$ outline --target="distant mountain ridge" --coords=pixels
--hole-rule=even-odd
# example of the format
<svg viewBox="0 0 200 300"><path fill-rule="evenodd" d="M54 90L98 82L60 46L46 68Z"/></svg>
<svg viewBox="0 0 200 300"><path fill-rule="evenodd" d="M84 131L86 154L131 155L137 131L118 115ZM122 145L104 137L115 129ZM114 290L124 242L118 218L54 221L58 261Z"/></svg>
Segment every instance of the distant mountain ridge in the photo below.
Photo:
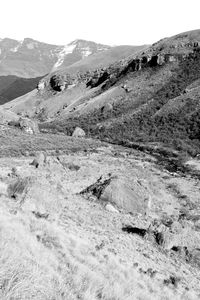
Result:
<svg viewBox="0 0 200 300"><path fill-rule="evenodd" d="M41 78L50 73L61 72L67 68L70 68L69 72L73 72L77 70L87 70L91 68L108 65L111 63L129 55L134 52L144 48L145 46L117 46L113 47L81 39L77 39L66 45L53 45L40 42L29 38L19 41L12 39L7 38L3 39L0 39L0 105L25 94L36 88L38 83Z"/></svg>
<svg viewBox="0 0 200 300"><path fill-rule="evenodd" d="M66 45L53 45L40 42L30 38L26 38L21 41L14 40L14 39L5 38L0 40L0 76L14 75L19 77L30 78L36 77L43 76L53 70L71 65L86 57L99 52L106 51L112 47L106 45L98 44L94 42L82 40L76 40Z"/></svg>

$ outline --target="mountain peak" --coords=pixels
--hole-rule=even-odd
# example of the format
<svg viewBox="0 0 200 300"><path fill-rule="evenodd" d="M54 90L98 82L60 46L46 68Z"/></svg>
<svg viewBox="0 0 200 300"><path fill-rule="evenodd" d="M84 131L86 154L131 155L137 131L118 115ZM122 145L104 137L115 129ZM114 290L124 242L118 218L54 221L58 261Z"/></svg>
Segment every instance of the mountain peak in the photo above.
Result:
<svg viewBox="0 0 200 300"><path fill-rule="evenodd" d="M23 41L24 43L29 42L39 42L31 38L27 37L23 39Z"/></svg>

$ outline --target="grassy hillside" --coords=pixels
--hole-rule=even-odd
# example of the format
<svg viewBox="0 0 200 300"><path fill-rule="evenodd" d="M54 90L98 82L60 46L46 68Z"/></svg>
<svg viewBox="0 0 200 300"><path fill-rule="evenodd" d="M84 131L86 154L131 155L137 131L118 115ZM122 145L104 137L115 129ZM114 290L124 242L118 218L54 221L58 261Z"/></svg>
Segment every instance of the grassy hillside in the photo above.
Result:
<svg viewBox="0 0 200 300"><path fill-rule="evenodd" d="M59 70L59 74L63 74L68 73L73 74L79 72L86 72L93 69L106 67L115 62L121 59L126 58L130 55L132 55L149 47L149 45L135 46L131 46L126 45L122 46L116 46L104 52L95 54L77 62L61 70Z"/></svg>
<svg viewBox="0 0 200 300"><path fill-rule="evenodd" d="M51 124L43 126L53 127L70 134L76 126L80 126L86 131L88 135L112 142L116 143L139 142L159 142L187 151L191 154L196 155L200 150L200 133L199 126L200 122L199 115L200 115L199 102L200 91L198 88L198 80L200 77L200 52L197 51L186 59L176 64L167 64L127 74L120 79L116 86L122 85L125 81L132 91L121 97L120 101L113 103L113 110L106 113L99 109L80 115L59 119ZM179 97L178 102L183 104L179 104L176 109L169 110L177 100L178 95ZM196 82L197 86L193 89L186 91L187 87ZM164 110L165 107L165 114L159 114L159 110ZM194 95L194 89L196 90Z"/></svg>

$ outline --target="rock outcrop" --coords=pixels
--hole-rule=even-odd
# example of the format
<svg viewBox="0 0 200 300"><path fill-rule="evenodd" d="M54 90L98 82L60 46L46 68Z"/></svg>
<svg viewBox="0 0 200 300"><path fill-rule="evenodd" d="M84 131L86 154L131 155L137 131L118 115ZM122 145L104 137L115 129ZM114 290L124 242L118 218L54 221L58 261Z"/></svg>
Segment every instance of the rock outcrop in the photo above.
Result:
<svg viewBox="0 0 200 300"><path fill-rule="evenodd" d="M65 82L63 77L54 75L54 77L53 75L50 79L50 85L52 89L58 92L60 92L64 90L65 88Z"/></svg>
<svg viewBox="0 0 200 300"><path fill-rule="evenodd" d="M179 62L185 60L189 56L195 56L196 51L199 51L199 46L194 48L190 49L190 52L186 54L182 53L167 53L157 50L149 52L144 53L136 57L129 59L125 59L113 64L106 68L102 68L84 72L86 73L78 73L73 76L67 73L61 75L58 73L54 74L49 78L48 76L45 82L43 79L38 85L38 90L43 90L45 85L55 92L61 92L77 85L80 83L84 83L86 86L86 88L95 88L99 86L103 89L109 88L111 86L116 83L119 78L129 72L134 72L139 71L144 68L151 67L161 66L167 63Z"/></svg>
<svg viewBox="0 0 200 300"><path fill-rule="evenodd" d="M76 127L72 135L72 136L76 138L85 137L85 135L86 135L84 130L79 127Z"/></svg>

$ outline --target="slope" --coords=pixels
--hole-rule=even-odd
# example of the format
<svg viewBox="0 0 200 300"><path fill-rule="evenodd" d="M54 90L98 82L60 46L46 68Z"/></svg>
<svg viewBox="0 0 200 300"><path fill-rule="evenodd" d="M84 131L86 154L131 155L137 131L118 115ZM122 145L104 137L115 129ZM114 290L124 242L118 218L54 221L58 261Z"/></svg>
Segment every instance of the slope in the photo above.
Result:
<svg viewBox="0 0 200 300"><path fill-rule="evenodd" d="M66 45L53 45L44 43L34 40L30 38L26 38L21 41L6 38L1 40L0 41L0 74L5 76L10 75L14 75L19 77L30 78L36 77L43 76L48 73L53 69L55 70L63 66L68 66L86 57L95 53L104 51L111 48L109 46L98 44L94 42L82 40L76 40Z"/></svg>
<svg viewBox="0 0 200 300"><path fill-rule="evenodd" d="M188 152L193 155L198 154L200 150L199 113L199 106L200 52L199 42L200 40L200 30L185 33L166 39L162 40L134 58L129 58L111 66L101 72L94 74L92 78L86 80L86 85L89 89L90 93L87 97L83 97L74 104L64 109L54 122L43 126L67 132L67 134L71 134L76 126L80 126L86 131L89 136L97 137L101 139L116 143L129 144L134 142L139 143L164 143L165 145L174 147L179 150L183 150ZM106 107L109 102L111 108Z"/></svg>
<svg viewBox="0 0 200 300"><path fill-rule="evenodd" d="M119 47L114 47L102 53L94 54L66 68L61 69L50 74L40 81L38 88L38 92L36 91L32 93L32 97L28 94L5 105L5 109L10 109L16 113L22 113L29 116L33 117L35 116L43 120L47 118L53 118L61 112L62 112L63 108L68 106L84 96L89 97L90 94L93 95L93 90L85 88L85 84L80 82L81 83L73 87L73 83L70 78L77 78L77 76L80 76L80 81L82 76L86 73L90 76L90 72L94 72L96 68L104 68L108 67L112 63L114 63L120 59L147 48L147 46L117 46ZM52 89L50 85L54 85L53 80L54 76L59 78L63 82L67 76L72 84L72 88L67 90L67 93L56 93L56 91Z"/></svg>

